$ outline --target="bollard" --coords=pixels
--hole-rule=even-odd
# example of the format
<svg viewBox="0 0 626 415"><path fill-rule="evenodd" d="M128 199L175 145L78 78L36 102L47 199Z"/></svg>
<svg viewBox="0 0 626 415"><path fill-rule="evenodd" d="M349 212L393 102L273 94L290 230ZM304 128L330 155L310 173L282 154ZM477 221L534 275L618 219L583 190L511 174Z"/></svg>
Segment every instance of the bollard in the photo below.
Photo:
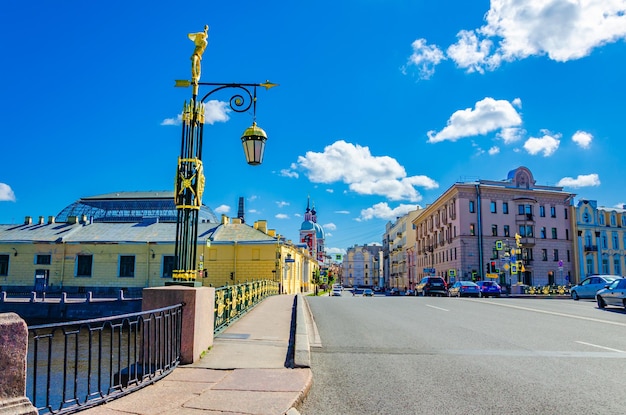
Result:
<svg viewBox="0 0 626 415"><path fill-rule="evenodd" d="M36 302L37 298L37 293L33 291L34 292L31 292L30 298L30 302L32 303Z"/></svg>
<svg viewBox="0 0 626 415"><path fill-rule="evenodd" d="M0 291L0 302L6 302L7 298L7 293L6 291L2 291L1 293Z"/></svg>
<svg viewBox="0 0 626 415"><path fill-rule="evenodd" d="M87 303L91 303L93 300L93 293L92 291L88 291L86 295L86 301Z"/></svg>
<svg viewBox="0 0 626 415"><path fill-rule="evenodd" d="M0 314L0 374L0 415L37 415L38 412L25 395L26 389L26 361L28 342L28 333L25 321L14 313Z"/></svg>
<svg viewBox="0 0 626 415"><path fill-rule="evenodd" d="M67 294L66 292L62 292L61 295L60 303L63 304L65 304L67 300Z"/></svg>
<svg viewBox="0 0 626 415"><path fill-rule="evenodd" d="M123 301L124 299L124 292L123 290L119 290L118 295L118 299L119 301Z"/></svg>

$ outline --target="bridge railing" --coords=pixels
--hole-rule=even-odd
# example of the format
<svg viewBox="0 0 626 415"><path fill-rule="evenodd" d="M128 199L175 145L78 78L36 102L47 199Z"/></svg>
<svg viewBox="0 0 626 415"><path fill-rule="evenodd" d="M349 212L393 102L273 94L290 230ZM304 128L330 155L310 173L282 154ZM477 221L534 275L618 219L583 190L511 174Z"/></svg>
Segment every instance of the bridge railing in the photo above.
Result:
<svg viewBox="0 0 626 415"><path fill-rule="evenodd" d="M182 304L147 311L104 318L33 326L28 327L29 336L26 381L26 394L40 414L67 414L83 410L107 400L117 398L154 382L172 371L180 363L182 315Z"/></svg>
<svg viewBox="0 0 626 415"><path fill-rule="evenodd" d="M216 334L222 331L231 324L242 316L253 307L268 296L279 294L279 286L277 282L268 280L261 280L229 286L220 287L215 289L214 331Z"/></svg>

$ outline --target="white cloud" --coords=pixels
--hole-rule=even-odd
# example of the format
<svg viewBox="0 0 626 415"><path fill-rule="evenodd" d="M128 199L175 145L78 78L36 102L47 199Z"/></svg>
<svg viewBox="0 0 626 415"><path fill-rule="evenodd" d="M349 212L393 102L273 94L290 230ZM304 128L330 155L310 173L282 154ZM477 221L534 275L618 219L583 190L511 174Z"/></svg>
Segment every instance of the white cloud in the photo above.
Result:
<svg viewBox="0 0 626 415"><path fill-rule="evenodd" d="M205 123L211 125L217 122L227 122L230 118L228 114L233 111L232 110L227 102L215 100L211 100L205 103ZM165 118L160 124L164 126L177 125L181 125L182 121L182 115L180 114L175 118Z"/></svg>
<svg viewBox="0 0 626 415"><path fill-rule="evenodd" d="M425 39L417 39L412 44L413 53L411 55L407 64L402 69L403 73L406 73L408 66L412 65L417 67L420 80L421 79L429 79L434 73L434 69L441 61L446 59L444 53L435 45L428 45Z"/></svg>
<svg viewBox="0 0 626 415"><path fill-rule="evenodd" d="M582 131L578 131L572 136L572 140L580 147L584 149L588 149L590 146L593 139L593 136L589 133Z"/></svg>
<svg viewBox="0 0 626 415"><path fill-rule="evenodd" d="M333 213L338 214L350 214L350 211L343 210L341 211L336 211Z"/></svg>
<svg viewBox="0 0 626 415"><path fill-rule="evenodd" d="M221 205L216 208L213 210L217 213L221 214L225 214L229 212L230 210L230 206L226 205Z"/></svg>
<svg viewBox="0 0 626 415"><path fill-rule="evenodd" d="M501 139L506 144L510 144L518 141L522 139L525 133L524 129L512 127L513 128L504 128L497 133L497 138Z"/></svg>
<svg viewBox="0 0 626 415"><path fill-rule="evenodd" d="M10 186L4 183L0 183L0 201L12 201L14 202L16 200L14 192Z"/></svg>
<svg viewBox="0 0 626 415"><path fill-rule="evenodd" d="M522 123L521 117L511 103L505 100L496 100L490 97L483 98L483 100L476 102L474 109L468 108L454 112L448 121L447 126L438 132L430 131L427 133L429 138L428 142L435 143L447 140L454 141L464 137L474 136L479 134L483 135L501 129L515 127Z"/></svg>
<svg viewBox="0 0 626 415"><path fill-rule="evenodd" d="M283 169L280 171L280 175L284 177L294 178L298 178L299 176L300 175L296 172L292 170L287 169Z"/></svg>
<svg viewBox="0 0 626 415"><path fill-rule="evenodd" d="M334 189L330 188L326 189L326 192L329 193L333 194L334 193Z"/></svg>
<svg viewBox="0 0 626 415"><path fill-rule="evenodd" d="M413 42L414 52L409 61L417 66L425 64L429 78L434 71L434 64L449 57L459 67L469 72L482 72L498 68L502 62L510 62L533 56L545 56L554 61L565 62L588 56L594 49L626 38L626 8L623 0L491 0L490 8L485 16L485 25L471 30L460 30L457 35L458 41L446 49L447 56L438 56L436 60L428 59L428 50L441 51L437 45L431 45L423 52L426 47L424 39L419 39Z"/></svg>
<svg viewBox="0 0 626 415"><path fill-rule="evenodd" d="M417 209L418 205L401 204L392 210L386 202L381 202L370 207L362 210L359 220L383 219L388 220L394 220L398 217L404 216L406 214Z"/></svg>
<svg viewBox="0 0 626 415"><path fill-rule="evenodd" d="M408 200L414 202L421 200L421 196L414 187L418 186L430 189L437 188L438 184L433 180L425 176L407 176L405 169L393 158L386 156L373 156L370 152L369 148L356 145L340 140L324 148L323 154L310 151L298 158L298 166L305 170L310 181L314 183L325 183L342 182L348 185L350 190L359 194L383 196L391 200Z"/></svg>
<svg viewBox="0 0 626 415"><path fill-rule="evenodd" d="M531 155L535 155L542 152L544 157L550 156L559 148L560 142L561 134L552 134L544 130L544 135L541 137L531 137L525 142L523 146L526 151Z"/></svg>
<svg viewBox="0 0 626 415"><path fill-rule="evenodd" d="M337 229L337 226L333 223L330 223L322 225L325 230L328 230L333 231Z"/></svg>
<svg viewBox="0 0 626 415"><path fill-rule="evenodd" d="M500 153L500 148L496 146L492 146L488 151L488 154L491 155L495 155Z"/></svg>
<svg viewBox="0 0 626 415"><path fill-rule="evenodd" d="M279 213L281 214L276 214L275 217L277 219L289 219L289 216L286 214L285 214Z"/></svg>
<svg viewBox="0 0 626 415"><path fill-rule="evenodd" d="M289 204L291 203L284 201L280 201L276 202L276 203L279 208L283 208L283 207L291 205Z"/></svg>
<svg viewBox="0 0 626 415"><path fill-rule="evenodd" d="M586 175L578 175L577 178L567 177L562 178L557 184L557 186L569 187L573 188L588 187L595 187L600 186L601 183L598 174L590 174Z"/></svg>

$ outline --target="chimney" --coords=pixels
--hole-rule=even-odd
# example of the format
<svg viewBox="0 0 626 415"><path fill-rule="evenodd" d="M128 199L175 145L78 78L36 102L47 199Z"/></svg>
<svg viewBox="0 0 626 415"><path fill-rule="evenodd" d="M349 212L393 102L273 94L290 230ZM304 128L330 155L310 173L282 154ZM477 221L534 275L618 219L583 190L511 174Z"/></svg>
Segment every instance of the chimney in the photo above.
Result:
<svg viewBox="0 0 626 415"><path fill-rule="evenodd" d="M221 224L224 225L229 223L229 217L224 214L222 214L221 219Z"/></svg>
<svg viewBox="0 0 626 415"><path fill-rule="evenodd" d="M78 221L78 217L76 216L68 216L67 221L67 223L72 224L76 224Z"/></svg>
<svg viewBox="0 0 626 415"><path fill-rule="evenodd" d="M45 223L45 219L44 216L39 216L38 224L41 225L43 225Z"/></svg>
<svg viewBox="0 0 626 415"><path fill-rule="evenodd" d="M276 237L276 230L274 229L269 229L267 233L268 235L272 237Z"/></svg>
<svg viewBox="0 0 626 415"><path fill-rule="evenodd" d="M81 223L86 224L87 222L87 215L85 215L83 214L81 218Z"/></svg>
<svg viewBox="0 0 626 415"><path fill-rule="evenodd" d="M55 217L53 216L48 216L48 224L54 224L55 222Z"/></svg>
<svg viewBox="0 0 626 415"><path fill-rule="evenodd" d="M232 224L242 224L242 219L240 218L232 218Z"/></svg>
<svg viewBox="0 0 626 415"><path fill-rule="evenodd" d="M259 220L255 222L255 229L257 229L262 232L267 234L267 221L265 220Z"/></svg>
<svg viewBox="0 0 626 415"><path fill-rule="evenodd" d="M26 216L24 222L25 225L29 225L32 224L32 217L30 216Z"/></svg>

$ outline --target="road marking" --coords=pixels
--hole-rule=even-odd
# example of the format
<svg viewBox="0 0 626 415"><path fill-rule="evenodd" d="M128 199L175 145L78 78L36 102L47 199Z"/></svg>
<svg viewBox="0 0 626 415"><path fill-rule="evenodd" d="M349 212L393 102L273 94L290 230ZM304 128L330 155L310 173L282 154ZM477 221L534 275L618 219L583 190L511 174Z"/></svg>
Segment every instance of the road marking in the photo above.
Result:
<svg viewBox="0 0 626 415"><path fill-rule="evenodd" d="M626 327L626 323L617 322L605 320L594 318L562 313L543 310L526 307L524 307L506 304L488 301L482 301L483 304L487 304L499 306L540 313L572 318L576 319L589 321L602 323L619 326Z"/></svg>
<svg viewBox="0 0 626 415"><path fill-rule="evenodd" d="M436 309L443 311L447 311L446 312L450 310L446 309L430 305L425 305L428 307Z"/></svg>
<svg viewBox="0 0 626 415"><path fill-rule="evenodd" d="M581 341L574 341L577 343L603 349L620 353L626 353L626 351L621 350L607 347L599 345L589 343Z"/></svg>

